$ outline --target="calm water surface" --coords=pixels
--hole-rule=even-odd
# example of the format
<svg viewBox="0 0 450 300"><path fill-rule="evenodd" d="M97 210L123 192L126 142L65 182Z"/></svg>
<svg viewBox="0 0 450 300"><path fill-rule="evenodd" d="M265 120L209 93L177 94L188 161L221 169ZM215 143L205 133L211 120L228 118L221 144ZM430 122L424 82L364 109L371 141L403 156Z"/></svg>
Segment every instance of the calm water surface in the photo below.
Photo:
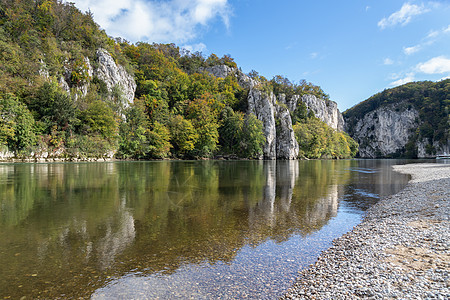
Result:
<svg viewBox="0 0 450 300"><path fill-rule="evenodd" d="M333 239L343 234L359 223L365 210L383 196L398 192L407 182L408 176L394 173L390 166L400 161L391 160L343 160L339 161L239 161L168 162L59 163L45 164L0 164L0 298L20 299L23 295L32 298L154 299L181 298L275 298L283 294L292 284L299 270L314 262L321 251L329 247Z"/></svg>

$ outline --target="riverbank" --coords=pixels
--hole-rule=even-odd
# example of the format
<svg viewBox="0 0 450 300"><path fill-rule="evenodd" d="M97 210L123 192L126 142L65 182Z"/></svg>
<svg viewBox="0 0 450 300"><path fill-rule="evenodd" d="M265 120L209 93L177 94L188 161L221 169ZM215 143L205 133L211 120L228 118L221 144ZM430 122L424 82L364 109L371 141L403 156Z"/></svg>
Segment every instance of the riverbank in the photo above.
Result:
<svg viewBox="0 0 450 300"><path fill-rule="evenodd" d="M294 286L288 290L284 298L289 299L349 299L360 298L383 299L390 298L411 299L450 299L450 204L450 164L412 164L408 165L393 166L396 171L411 174L412 179L403 191L383 199L368 211L363 222L347 234L335 240L332 247L321 254L317 262L309 268L301 272Z"/></svg>

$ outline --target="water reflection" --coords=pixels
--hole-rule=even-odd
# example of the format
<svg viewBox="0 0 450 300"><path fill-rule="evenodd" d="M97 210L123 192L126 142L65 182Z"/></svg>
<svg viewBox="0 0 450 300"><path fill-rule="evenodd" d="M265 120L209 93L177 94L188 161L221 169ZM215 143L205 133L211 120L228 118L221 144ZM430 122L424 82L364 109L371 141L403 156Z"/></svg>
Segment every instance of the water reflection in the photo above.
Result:
<svg viewBox="0 0 450 300"><path fill-rule="evenodd" d="M96 290L129 274L144 276L159 274L168 276L191 264L218 266L224 263L231 265L247 246L266 245L267 241L293 241L292 236L307 237L319 231L337 215L342 200L359 215L366 206L367 194L373 194L374 198L397 190L405 184L406 177L393 174L388 165L381 167L375 160L371 166L365 161L271 161L219 162L215 161L197 162L138 162L51 164L4 164L0 165L0 286L0 297L19 298L23 296L51 298L62 297L88 297ZM245 264L247 275L254 269L251 260ZM324 243L330 243L330 236Z"/></svg>

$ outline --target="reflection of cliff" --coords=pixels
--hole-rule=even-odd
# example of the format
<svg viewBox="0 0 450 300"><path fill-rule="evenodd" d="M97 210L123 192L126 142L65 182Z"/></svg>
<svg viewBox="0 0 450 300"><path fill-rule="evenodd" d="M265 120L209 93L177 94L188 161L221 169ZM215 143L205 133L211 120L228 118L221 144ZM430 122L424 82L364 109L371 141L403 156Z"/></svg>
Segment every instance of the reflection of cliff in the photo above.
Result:
<svg viewBox="0 0 450 300"><path fill-rule="evenodd" d="M335 215L341 191L340 186L348 180L347 162L258 161L225 162L207 161L203 162L168 162L18 165L0 174L9 178L11 186L0 189L1 200L11 196L20 203L22 198L31 205L24 206L9 204L17 221L0 222L0 261L4 267L0 272L0 291L13 295L19 282L35 274L34 280L20 293L47 298L55 298L65 293L74 297L86 297L111 277L122 276L133 270L145 273L172 272L185 263L231 261L239 249L248 244L258 244L269 238L279 241L285 240L294 233L309 234L318 230Z"/></svg>
<svg viewBox="0 0 450 300"><path fill-rule="evenodd" d="M325 196L318 199L317 200L312 210L308 210L304 217L305 217L307 223L309 223L311 227L317 230L327 223L329 219L337 215L339 197L343 194L338 185L335 184L330 186Z"/></svg>
<svg viewBox="0 0 450 300"><path fill-rule="evenodd" d="M269 237L279 241L286 240L293 233L310 234L321 229L329 220L337 214L339 197L344 193L339 184L344 184L348 177L337 178L333 175L335 162L331 162L331 165L326 162L318 161L308 163L308 169L304 169L304 162L294 161L277 161L275 162L265 162L265 169L266 183L262 199L254 206L249 208L249 216L248 220L250 233L247 239L253 244L258 243ZM298 193L299 189L303 193Z"/></svg>

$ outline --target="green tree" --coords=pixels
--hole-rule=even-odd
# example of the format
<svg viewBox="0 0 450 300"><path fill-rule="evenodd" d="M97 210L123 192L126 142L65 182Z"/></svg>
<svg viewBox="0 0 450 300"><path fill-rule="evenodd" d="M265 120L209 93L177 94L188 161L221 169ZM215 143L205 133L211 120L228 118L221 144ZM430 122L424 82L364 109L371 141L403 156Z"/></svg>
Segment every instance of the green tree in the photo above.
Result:
<svg viewBox="0 0 450 300"><path fill-rule="evenodd" d="M87 109L81 113L82 132L91 135L99 134L108 141L113 142L117 138L118 130L118 125L115 118L115 115L111 108L104 102L98 100L89 104Z"/></svg>
<svg viewBox="0 0 450 300"><path fill-rule="evenodd" d="M153 129L149 132L148 136L149 144L149 153L151 157L156 158L162 158L167 157L169 153L172 146L170 143L170 132L168 128L164 125L156 121L153 125Z"/></svg>
<svg viewBox="0 0 450 300"><path fill-rule="evenodd" d="M122 158L144 158L148 156L149 152L149 141L148 141L150 129L150 122L148 116L145 111L145 106L143 102L144 101L136 100L130 107L125 110L125 120L120 125L120 138L118 156Z"/></svg>
<svg viewBox="0 0 450 300"><path fill-rule="evenodd" d="M45 82L38 90L35 97L28 100L29 102L28 107L35 113L35 117L42 125L43 133L48 134L50 133L52 127L55 125L59 131L71 129L77 122L77 111L73 101L67 94L66 92L61 90L57 83L52 81L53 82Z"/></svg>
<svg viewBox="0 0 450 300"><path fill-rule="evenodd" d="M19 154L29 150L36 142L36 136L34 132L34 120L32 115L25 104L21 103L13 94L5 94L0 96L0 144L7 147L11 150L19 152Z"/></svg>
<svg viewBox="0 0 450 300"><path fill-rule="evenodd" d="M199 136L191 121L186 119L181 115L175 115L170 118L168 123L171 136L171 141L175 155L181 155L182 157L187 155L193 151L198 140Z"/></svg>
<svg viewBox="0 0 450 300"><path fill-rule="evenodd" d="M233 112L231 108L227 107L222 114L222 122L219 129L220 137L220 143L222 147L222 151L225 153L236 155L240 157L251 158L259 157L262 154L265 141L265 137L263 131L263 125L261 121L257 119L255 115L251 114L245 115L241 112Z"/></svg>
<svg viewBox="0 0 450 300"><path fill-rule="evenodd" d="M217 148L219 135L218 131L219 123L218 125L217 105L216 101L210 94L206 93L202 97L189 102L187 105L186 110L187 119L191 120L191 121L199 136L199 137L195 145L195 156L206 157L211 156Z"/></svg>

